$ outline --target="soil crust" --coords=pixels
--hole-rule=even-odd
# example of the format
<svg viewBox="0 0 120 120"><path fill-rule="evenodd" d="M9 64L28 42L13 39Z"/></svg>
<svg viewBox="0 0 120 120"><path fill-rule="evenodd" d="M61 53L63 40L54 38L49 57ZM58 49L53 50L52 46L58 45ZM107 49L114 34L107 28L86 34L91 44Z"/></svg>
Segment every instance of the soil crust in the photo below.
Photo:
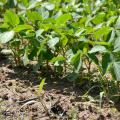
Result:
<svg viewBox="0 0 120 120"><path fill-rule="evenodd" d="M7 63L5 58L2 56L0 56L0 109L0 120L120 120L120 113L115 107L115 106L110 107L112 106L108 103L104 103L101 109L100 110L99 103L93 103L92 101L84 99L81 96L83 95L83 91L82 87L78 86L76 88L73 84L66 81L58 78L54 78L54 75L48 70L43 69L35 73L30 68L18 67L20 68L14 67L10 64ZM46 82L44 86L44 90L41 93L39 98L37 94L40 82L39 77L41 77L42 76L46 76ZM119 105L118 108L120 107Z"/></svg>

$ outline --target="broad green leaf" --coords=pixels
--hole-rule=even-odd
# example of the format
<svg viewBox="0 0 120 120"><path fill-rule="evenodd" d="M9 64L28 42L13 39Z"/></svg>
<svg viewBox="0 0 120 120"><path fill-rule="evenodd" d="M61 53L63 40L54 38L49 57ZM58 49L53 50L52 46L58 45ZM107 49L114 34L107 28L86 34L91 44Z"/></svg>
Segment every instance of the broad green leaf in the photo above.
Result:
<svg viewBox="0 0 120 120"><path fill-rule="evenodd" d="M117 81L120 81L120 61L116 61L118 62L114 62L113 65L114 72L116 77Z"/></svg>
<svg viewBox="0 0 120 120"><path fill-rule="evenodd" d="M27 9L28 10L30 10L36 7L36 6L40 6L39 5L42 0L30 0L29 5Z"/></svg>
<svg viewBox="0 0 120 120"><path fill-rule="evenodd" d="M43 24L42 25L40 21L39 24L39 28L41 29L45 29L43 30L47 31L54 28L54 26L53 25L49 23Z"/></svg>
<svg viewBox="0 0 120 120"><path fill-rule="evenodd" d="M15 35L14 31L7 31L9 32L0 33L0 43L7 43L8 42L14 38L14 33Z"/></svg>
<svg viewBox="0 0 120 120"><path fill-rule="evenodd" d="M120 50L120 37L118 37L115 41L114 45L114 49L113 52L119 52Z"/></svg>
<svg viewBox="0 0 120 120"><path fill-rule="evenodd" d="M42 34L44 31L44 29L40 29L36 31L36 38L40 38L38 37L44 38L42 35Z"/></svg>
<svg viewBox="0 0 120 120"><path fill-rule="evenodd" d="M45 84L45 79L42 79L42 80L39 86L39 92L38 90L39 94L42 92L44 84Z"/></svg>
<svg viewBox="0 0 120 120"><path fill-rule="evenodd" d="M92 53L101 52L107 52L107 49L103 46L97 45L93 47L88 53Z"/></svg>
<svg viewBox="0 0 120 120"><path fill-rule="evenodd" d="M107 26L109 26L115 22L117 18L117 16L114 16L110 17L110 18L107 22Z"/></svg>
<svg viewBox="0 0 120 120"><path fill-rule="evenodd" d="M120 29L120 16L119 16L116 22L115 27L116 29Z"/></svg>
<svg viewBox="0 0 120 120"><path fill-rule="evenodd" d="M62 56L59 56L52 58L51 62L55 63L57 61L65 61L65 58Z"/></svg>
<svg viewBox="0 0 120 120"><path fill-rule="evenodd" d="M28 20L34 23L34 22L38 20L42 20L42 19L41 15L37 12L33 11L28 11L27 14Z"/></svg>
<svg viewBox="0 0 120 120"><path fill-rule="evenodd" d="M47 10L43 7L42 6L39 10L39 12L42 16L43 19L45 19L49 18L49 11Z"/></svg>
<svg viewBox="0 0 120 120"><path fill-rule="evenodd" d="M116 36L120 37L120 30L115 30L115 32Z"/></svg>
<svg viewBox="0 0 120 120"><path fill-rule="evenodd" d="M103 53L102 60L102 65L103 73L104 75L107 71L111 62L110 54L109 53L105 53L104 55Z"/></svg>
<svg viewBox="0 0 120 120"><path fill-rule="evenodd" d="M27 30L26 32L26 36L29 37L34 37L35 35L35 31L33 30Z"/></svg>
<svg viewBox="0 0 120 120"><path fill-rule="evenodd" d="M49 61L54 57L55 57L53 53L53 51L49 50L47 52L46 46L43 52L43 55L44 59Z"/></svg>
<svg viewBox="0 0 120 120"><path fill-rule="evenodd" d="M75 36L79 37L84 31L85 33L85 29L78 29L80 30L76 31Z"/></svg>
<svg viewBox="0 0 120 120"><path fill-rule="evenodd" d="M82 62L81 57L82 57L81 52L79 49L76 54L72 57L71 62L71 63L74 67L76 72L78 72L80 70Z"/></svg>
<svg viewBox="0 0 120 120"><path fill-rule="evenodd" d="M19 32L23 30L33 29L33 27L29 25L23 24L24 25L19 25L13 29L15 32Z"/></svg>
<svg viewBox="0 0 120 120"><path fill-rule="evenodd" d="M100 13L98 13L97 16L95 16L92 20L93 23L96 24L100 24L102 21L103 23L103 21L105 17L106 13L102 12Z"/></svg>
<svg viewBox="0 0 120 120"><path fill-rule="evenodd" d="M2 24L0 24L0 28L8 28L10 26L8 24L4 23Z"/></svg>
<svg viewBox="0 0 120 120"><path fill-rule="evenodd" d="M113 43L115 38L115 34L116 36L115 31L116 30L112 30L110 38L108 42L109 42Z"/></svg>
<svg viewBox="0 0 120 120"><path fill-rule="evenodd" d="M57 12L54 17L55 19L62 15L62 11L61 10Z"/></svg>
<svg viewBox="0 0 120 120"><path fill-rule="evenodd" d="M22 0L25 7L28 7L29 5L29 0Z"/></svg>
<svg viewBox="0 0 120 120"><path fill-rule="evenodd" d="M41 43L39 48L38 49L37 53L37 57L40 56L43 51L45 51L46 42L45 38Z"/></svg>
<svg viewBox="0 0 120 120"><path fill-rule="evenodd" d="M88 54L90 53L87 54L88 58L89 58L97 65L99 66L99 61L95 54L96 53Z"/></svg>
<svg viewBox="0 0 120 120"><path fill-rule="evenodd" d="M105 35L107 35L112 29L111 28L106 26L107 27L103 27L94 32L93 37L94 35L95 39L99 39Z"/></svg>
<svg viewBox="0 0 120 120"><path fill-rule="evenodd" d="M72 19L71 15L69 14L63 14L56 19L56 24L59 25L65 24L68 20Z"/></svg>
<svg viewBox="0 0 120 120"><path fill-rule="evenodd" d="M45 3L41 6L43 6L48 10L50 11L54 9L55 7L55 5L53 4L51 4L47 2L48 3Z"/></svg>
<svg viewBox="0 0 120 120"><path fill-rule="evenodd" d="M8 1L5 0L1 0L0 2L0 6L2 6Z"/></svg>
<svg viewBox="0 0 120 120"><path fill-rule="evenodd" d="M88 52L89 46L88 44L84 44L83 50L83 54L85 54L85 56Z"/></svg>
<svg viewBox="0 0 120 120"><path fill-rule="evenodd" d="M66 45L68 41L68 39L64 34L61 39L61 43L63 47L66 46Z"/></svg>
<svg viewBox="0 0 120 120"><path fill-rule="evenodd" d="M73 49L71 49L67 51L66 54L67 61L69 64L71 60L74 55L74 54L72 50Z"/></svg>
<svg viewBox="0 0 120 120"><path fill-rule="evenodd" d="M20 23L20 21L18 15L13 12L14 11L8 10L7 10L4 16L4 22L10 24L8 25L14 26L14 27Z"/></svg>
<svg viewBox="0 0 120 120"><path fill-rule="evenodd" d="M46 23L51 24L55 24L55 19L53 18L47 18L46 20L45 18L43 22Z"/></svg>
<svg viewBox="0 0 120 120"><path fill-rule="evenodd" d="M51 38L48 42L49 49L50 48L53 50L55 50L55 47L58 42L59 42L59 38L57 37L53 38Z"/></svg>

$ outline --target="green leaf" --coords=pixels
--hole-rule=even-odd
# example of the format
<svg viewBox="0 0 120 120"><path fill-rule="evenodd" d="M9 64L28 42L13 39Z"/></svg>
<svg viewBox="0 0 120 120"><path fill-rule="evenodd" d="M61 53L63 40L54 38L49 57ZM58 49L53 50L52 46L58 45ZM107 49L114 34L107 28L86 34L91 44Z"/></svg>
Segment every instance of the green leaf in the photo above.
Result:
<svg viewBox="0 0 120 120"><path fill-rule="evenodd" d="M120 29L120 16L119 16L116 22L115 27L116 29Z"/></svg>
<svg viewBox="0 0 120 120"><path fill-rule="evenodd" d="M41 6L44 6L46 9L50 11L54 9L55 7L55 5L54 4L46 3L45 3Z"/></svg>
<svg viewBox="0 0 120 120"><path fill-rule="evenodd" d="M6 23L2 23L4 24L0 24L0 28L8 28L10 26Z"/></svg>
<svg viewBox="0 0 120 120"><path fill-rule="evenodd" d="M27 30L26 32L26 36L29 37L34 37L35 35L35 31L33 30Z"/></svg>
<svg viewBox="0 0 120 120"><path fill-rule="evenodd" d="M42 17L41 16L38 12L32 11L28 11L27 14L28 20L34 23L36 22L34 21L40 20L38 21L42 20Z"/></svg>
<svg viewBox="0 0 120 120"><path fill-rule="evenodd" d="M116 61L118 62L114 62L113 65L114 72L116 77L117 81L120 81L120 61Z"/></svg>
<svg viewBox="0 0 120 120"><path fill-rule="evenodd" d="M51 62L56 63L54 62L61 61L65 61L65 58L62 56L58 56L53 58L52 58Z"/></svg>
<svg viewBox="0 0 120 120"><path fill-rule="evenodd" d="M82 35L82 33L86 32L84 31L86 30L82 28L82 29L77 30L75 34L76 37L78 37Z"/></svg>
<svg viewBox="0 0 120 120"><path fill-rule="evenodd" d="M39 48L38 49L37 53L37 57L40 56L43 51L45 51L46 46L45 48L46 44L46 40L44 39L41 43Z"/></svg>
<svg viewBox="0 0 120 120"><path fill-rule="evenodd" d="M96 58L95 53L89 54L88 52L87 56L88 54L88 58L89 58L97 65L99 65L99 61L97 57Z"/></svg>
<svg viewBox="0 0 120 120"><path fill-rule="evenodd" d="M63 14L56 19L56 24L59 25L65 24L68 20L72 19L71 15L69 14Z"/></svg>
<svg viewBox="0 0 120 120"><path fill-rule="evenodd" d="M64 34L61 39L61 43L63 47L66 46L66 45L68 41L68 39Z"/></svg>
<svg viewBox="0 0 120 120"><path fill-rule="evenodd" d="M112 30L109 41L107 41L113 43L115 38L115 34L116 36L115 30Z"/></svg>
<svg viewBox="0 0 120 120"><path fill-rule="evenodd" d="M92 20L93 23L96 24L100 24L102 21L103 23L103 21L105 17L106 13L102 12L100 13L98 13L97 16L95 16Z"/></svg>
<svg viewBox="0 0 120 120"><path fill-rule="evenodd" d="M23 3L25 7L28 7L29 5L29 0L22 0Z"/></svg>
<svg viewBox="0 0 120 120"><path fill-rule="evenodd" d="M42 79L42 80L39 86L39 92L38 90L39 94L42 92L44 84L45 84L45 79Z"/></svg>
<svg viewBox="0 0 120 120"><path fill-rule="evenodd" d="M71 62L71 63L74 67L76 72L78 72L80 70L82 62L81 58L82 54L81 56L81 51L79 49L76 54L72 57Z"/></svg>
<svg viewBox="0 0 120 120"><path fill-rule="evenodd" d="M6 43L13 39L14 35L14 31L10 31L8 32L0 33L0 43Z"/></svg>
<svg viewBox="0 0 120 120"><path fill-rule="evenodd" d="M112 29L111 28L106 26L107 27L103 27L94 32L93 37L94 35L95 39L99 39L105 35L107 35Z"/></svg>
<svg viewBox="0 0 120 120"><path fill-rule="evenodd" d="M67 51L66 54L67 61L69 64L71 60L74 55L74 54L72 50L73 49L71 49Z"/></svg>
<svg viewBox="0 0 120 120"><path fill-rule="evenodd" d="M27 9L28 10L30 10L38 6L42 0L29 0L30 2L29 1L29 5Z"/></svg>
<svg viewBox="0 0 120 120"><path fill-rule="evenodd" d="M33 27L29 25L23 24L24 25L19 25L13 29L15 32L19 32L23 30L33 29Z"/></svg>
<svg viewBox="0 0 120 120"><path fill-rule="evenodd" d="M4 22L10 24L10 25L15 27L15 26L19 24L20 22L18 15L13 12L14 11L8 10L7 10L4 16Z"/></svg>
<svg viewBox="0 0 120 120"><path fill-rule="evenodd" d="M47 10L43 7L42 6L39 10L39 12L42 16L43 19L45 19L49 18L49 11Z"/></svg>
<svg viewBox="0 0 120 120"><path fill-rule="evenodd" d="M88 53L92 53L101 52L107 52L107 49L103 46L97 45L93 47Z"/></svg>
<svg viewBox="0 0 120 120"><path fill-rule="evenodd" d="M48 42L49 49L50 48L53 50L55 50L55 45L59 42L59 38L57 37L53 38L51 38Z"/></svg>
<svg viewBox="0 0 120 120"><path fill-rule="evenodd" d="M114 45L114 49L113 52L119 52L120 50L120 37L118 37L115 41Z"/></svg>
<svg viewBox="0 0 120 120"><path fill-rule="evenodd" d="M53 29L55 27L53 25L49 23L43 24L42 25L40 21L39 26L39 28L44 29L46 31Z"/></svg>
<svg viewBox="0 0 120 120"><path fill-rule="evenodd" d="M110 54L109 53L105 53L104 55L103 53L102 60L102 65L103 73L104 75L107 71L111 62Z"/></svg>
<svg viewBox="0 0 120 120"><path fill-rule="evenodd" d="M37 40L39 37L44 38L42 35L42 34L44 31L44 29L40 29L36 31L36 36Z"/></svg>
<svg viewBox="0 0 120 120"><path fill-rule="evenodd" d="M107 22L107 26L109 26L115 22L117 18L117 16L114 16L110 17L110 18Z"/></svg>

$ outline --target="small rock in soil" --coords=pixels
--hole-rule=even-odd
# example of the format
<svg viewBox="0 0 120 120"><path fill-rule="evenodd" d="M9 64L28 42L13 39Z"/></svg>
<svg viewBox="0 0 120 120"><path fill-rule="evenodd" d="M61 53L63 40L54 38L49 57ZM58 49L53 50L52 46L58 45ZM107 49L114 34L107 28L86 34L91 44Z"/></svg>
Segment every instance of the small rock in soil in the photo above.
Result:
<svg viewBox="0 0 120 120"><path fill-rule="evenodd" d="M26 97L22 95L19 96L19 101L22 101L26 99Z"/></svg>
<svg viewBox="0 0 120 120"><path fill-rule="evenodd" d="M33 113L32 116L32 120L33 120L37 119L35 118L39 116L38 115L37 113Z"/></svg>
<svg viewBox="0 0 120 120"><path fill-rule="evenodd" d="M111 118L111 116L112 116L109 112L106 117Z"/></svg>
<svg viewBox="0 0 120 120"><path fill-rule="evenodd" d="M38 110L37 106L33 105L31 109L33 111L31 112L36 112Z"/></svg>
<svg viewBox="0 0 120 120"><path fill-rule="evenodd" d="M33 88L30 90L33 92L35 92L35 89Z"/></svg>
<svg viewBox="0 0 120 120"><path fill-rule="evenodd" d="M65 115L66 113L60 105L55 105L51 107L51 110L53 113L58 115L63 114Z"/></svg>
<svg viewBox="0 0 120 120"><path fill-rule="evenodd" d="M97 120L105 120L105 116L101 114L101 116L100 114Z"/></svg>
<svg viewBox="0 0 120 120"><path fill-rule="evenodd" d="M14 67L10 64L6 66L6 67L10 69Z"/></svg>
<svg viewBox="0 0 120 120"><path fill-rule="evenodd" d="M83 104L80 104L78 107L79 112L80 111L84 111L84 108Z"/></svg>
<svg viewBox="0 0 120 120"><path fill-rule="evenodd" d="M4 100L8 100L9 99L8 94L3 94L2 99Z"/></svg>
<svg viewBox="0 0 120 120"><path fill-rule="evenodd" d="M93 109L91 105L89 105L88 108L90 112L93 112Z"/></svg>
<svg viewBox="0 0 120 120"><path fill-rule="evenodd" d="M8 86L12 86L13 84L14 83L10 82L9 81Z"/></svg>

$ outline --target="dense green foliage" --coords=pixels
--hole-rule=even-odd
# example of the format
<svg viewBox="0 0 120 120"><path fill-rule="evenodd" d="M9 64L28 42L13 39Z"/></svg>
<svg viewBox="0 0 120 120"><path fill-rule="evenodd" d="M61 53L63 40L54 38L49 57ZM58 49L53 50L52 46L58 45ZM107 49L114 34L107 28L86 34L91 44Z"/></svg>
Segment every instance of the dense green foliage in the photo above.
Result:
<svg viewBox="0 0 120 120"><path fill-rule="evenodd" d="M54 66L54 72L61 73L70 80L74 81L79 75L82 70L83 66L87 60L88 72L89 72L91 62L95 63L100 73L100 80L106 80L105 75L110 72L112 76L112 81L115 81L116 87L118 86L120 79L120 4L120 0L43 0L45 1L39 0L0 0L0 18L0 44L6 44L12 51L13 55L16 65L20 65L22 64L27 65L31 61L37 61L35 68L38 68L45 65Z"/></svg>

